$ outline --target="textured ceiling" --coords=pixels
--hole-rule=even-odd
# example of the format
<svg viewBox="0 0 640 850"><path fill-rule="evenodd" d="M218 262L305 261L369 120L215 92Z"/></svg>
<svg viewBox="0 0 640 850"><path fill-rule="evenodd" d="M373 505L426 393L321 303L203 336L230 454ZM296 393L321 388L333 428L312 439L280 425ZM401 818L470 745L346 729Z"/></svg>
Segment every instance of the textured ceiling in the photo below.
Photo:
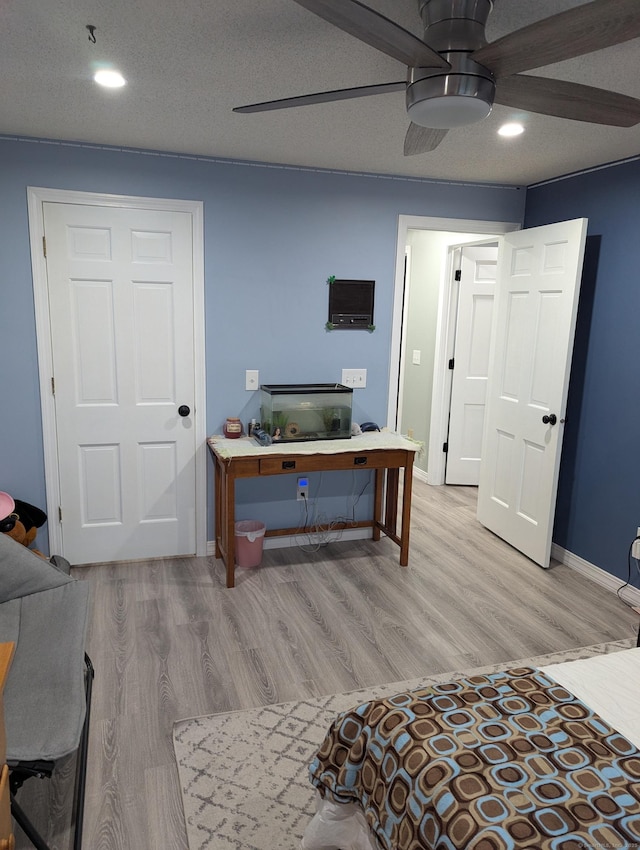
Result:
<svg viewBox="0 0 640 850"><path fill-rule="evenodd" d="M639 154L640 128L611 128L526 113L500 106L482 123L451 132L436 152L404 158L402 148L408 123L402 93L252 115L233 114L233 106L319 91L405 79L405 67L331 26L290 0L101 0L55 0L0 0L0 134L62 139L227 158L438 179L526 184ZM640 98L640 38L621 45L531 72L610 89ZM489 41L538 19L580 4L577 0L496 0L486 33ZM417 0L367 0L367 4L421 36ZM91 80L93 66L108 62L120 69L129 82L123 90L100 90ZM523 120L527 132L513 141L495 135L500 124L513 119ZM97 44L89 42L85 24L95 24Z"/></svg>

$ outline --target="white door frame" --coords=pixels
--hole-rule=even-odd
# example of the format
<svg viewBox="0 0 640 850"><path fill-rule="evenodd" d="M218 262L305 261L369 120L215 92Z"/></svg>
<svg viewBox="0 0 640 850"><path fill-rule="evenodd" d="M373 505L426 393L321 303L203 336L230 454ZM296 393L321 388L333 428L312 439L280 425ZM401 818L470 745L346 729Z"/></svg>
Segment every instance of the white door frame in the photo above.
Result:
<svg viewBox="0 0 640 850"><path fill-rule="evenodd" d="M405 255L403 273L404 277L403 282L403 292L402 327L406 328L408 319L408 310L409 302L407 282L411 277L412 246L407 244L405 247ZM397 430L401 426L400 418L404 400L404 385L400 380L397 389L397 401L396 412L397 418L392 426L390 421L387 427L393 427L393 430ZM406 340L407 334L403 333L401 340L400 363L404 363L406 355Z"/></svg>
<svg viewBox="0 0 640 850"><path fill-rule="evenodd" d="M521 229L522 225L518 222L440 218L408 215L399 215L396 251L396 267L394 289L387 420L388 428L395 430L398 413L398 384L404 363L401 349L403 322L403 302L405 298L404 264L405 250L409 230L426 230L495 235ZM441 435L448 408L443 366L447 359L448 316L450 307L450 288L446 286L449 270L445 268L441 277L436 331L434 373L431 414L431 428L428 452L428 484L444 484L445 461L442 451L434 450L439 441L436 435ZM440 450L443 440L439 438Z"/></svg>
<svg viewBox="0 0 640 850"><path fill-rule="evenodd" d="M203 207L201 201L189 201L96 193L35 187L28 187L27 194L40 388L48 527L50 553L62 552L62 535L59 514L60 501L54 396L51 391L53 368L46 261L43 252L44 222L43 203L47 202L121 208L131 208L191 213L193 225L193 249L195 392L193 421L195 430L195 502L196 556L207 555L206 420L206 403Z"/></svg>

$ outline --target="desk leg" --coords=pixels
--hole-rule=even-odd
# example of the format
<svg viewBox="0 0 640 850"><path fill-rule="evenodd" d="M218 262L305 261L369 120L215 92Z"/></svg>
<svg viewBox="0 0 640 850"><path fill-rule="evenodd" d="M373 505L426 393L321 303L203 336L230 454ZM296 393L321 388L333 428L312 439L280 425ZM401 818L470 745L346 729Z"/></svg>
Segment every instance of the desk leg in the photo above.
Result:
<svg viewBox="0 0 640 850"><path fill-rule="evenodd" d="M227 587L232 589L235 585L235 477L227 472L226 477L225 495L226 559L226 571Z"/></svg>
<svg viewBox="0 0 640 850"><path fill-rule="evenodd" d="M215 503L215 526L214 530L215 552L215 558L218 559L222 557L220 544L222 532L222 496L223 492L222 483L222 471L220 462L215 455L215 461L214 465L215 477L214 493Z"/></svg>
<svg viewBox="0 0 640 850"><path fill-rule="evenodd" d="M375 471L374 498L373 534L371 538L375 541L379 541L381 537L380 523L382 522L382 506L383 492L384 474L385 470L376 467Z"/></svg>
<svg viewBox="0 0 640 850"><path fill-rule="evenodd" d="M387 483L385 505L385 526L392 534L396 535L397 525L398 492L399 488L399 468L391 468L387 470Z"/></svg>
<svg viewBox="0 0 640 850"><path fill-rule="evenodd" d="M410 518L411 512L412 490L413 464L413 454L404 468L403 485L402 508L401 550L400 557L400 566L408 566L409 554Z"/></svg>

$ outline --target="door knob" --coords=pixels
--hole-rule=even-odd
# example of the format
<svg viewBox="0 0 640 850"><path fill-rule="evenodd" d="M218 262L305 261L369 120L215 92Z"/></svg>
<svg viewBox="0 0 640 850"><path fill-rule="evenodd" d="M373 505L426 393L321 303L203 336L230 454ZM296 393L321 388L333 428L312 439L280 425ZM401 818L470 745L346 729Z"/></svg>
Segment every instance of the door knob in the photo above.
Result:
<svg viewBox="0 0 640 850"><path fill-rule="evenodd" d="M185 405L181 405L178 409L178 414L182 417L186 417L190 414L190 410L189 406Z"/></svg>
<svg viewBox="0 0 640 850"><path fill-rule="evenodd" d="M547 415L545 414L542 418L542 422L545 424L549 424L553 427L557 422L557 416L554 414Z"/></svg>

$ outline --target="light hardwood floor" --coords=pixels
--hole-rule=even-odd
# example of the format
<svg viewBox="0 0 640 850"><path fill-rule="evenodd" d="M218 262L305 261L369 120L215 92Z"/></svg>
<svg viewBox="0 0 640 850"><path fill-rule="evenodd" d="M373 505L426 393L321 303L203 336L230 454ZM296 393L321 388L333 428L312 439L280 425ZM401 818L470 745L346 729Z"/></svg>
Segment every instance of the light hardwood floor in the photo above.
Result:
<svg viewBox="0 0 640 850"><path fill-rule="evenodd" d="M612 594L562 564L545 572L478 524L475 518L475 488L430 486L415 481L409 568L399 567L397 547L388 540L332 543L309 555L297 548L265 551L262 568L237 571L237 588L226 589L222 564L214 559L182 559L95 566L73 571L92 585L92 612L88 650L96 670L93 700L84 838L84 850L187 850L171 735L173 724L178 719L399 681L432 673L512 660L563 649L635 637L639 617ZM48 805L43 796L49 783L31 780L22 791L25 808L37 811L55 849L69 850L68 824L62 814L68 806L68 790L52 788ZM17 847L31 846L19 835Z"/></svg>

